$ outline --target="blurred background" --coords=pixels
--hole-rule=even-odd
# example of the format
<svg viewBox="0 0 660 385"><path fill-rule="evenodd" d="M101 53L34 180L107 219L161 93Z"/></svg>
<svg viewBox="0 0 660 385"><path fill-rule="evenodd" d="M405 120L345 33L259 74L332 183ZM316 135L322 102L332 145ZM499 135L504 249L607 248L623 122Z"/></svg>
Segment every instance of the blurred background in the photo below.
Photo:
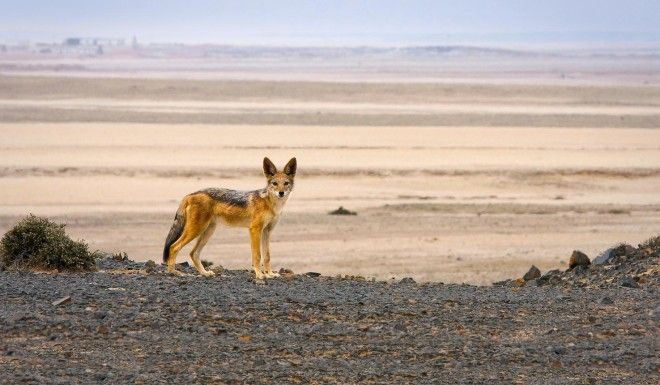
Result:
<svg viewBox="0 0 660 385"><path fill-rule="evenodd" d="M128 253L132 259L161 261L162 245L181 197L208 186L255 190L265 185L260 162L267 155L281 168L292 155L298 157L299 173L295 191L273 236L273 265L295 270L386 278L410 276L416 279L483 284L523 274L532 263L543 269L563 268L573 249L581 249L591 257L617 242L637 243L660 232L660 4L650 1L462 1L140 1L64 1L0 2L0 231L4 232L27 213L49 216L66 223L71 235L87 240L93 249ZM230 269L249 267L249 237L245 229L219 229L201 257ZM346 216L327 214L340 206L358 213ZM187 260L185 248L178 261Z"/></svg>

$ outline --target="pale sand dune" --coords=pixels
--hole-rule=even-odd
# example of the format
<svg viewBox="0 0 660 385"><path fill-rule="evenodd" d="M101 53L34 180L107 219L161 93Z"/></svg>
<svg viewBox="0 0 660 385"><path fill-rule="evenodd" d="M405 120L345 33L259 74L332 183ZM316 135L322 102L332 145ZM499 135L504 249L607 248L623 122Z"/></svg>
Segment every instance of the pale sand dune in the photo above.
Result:
<svg viewBox="0 0 660 385"><path fill-rule="evenodd" d="M296 190L274 235L273 258L276 266L334 274L358 274L382 278L409 275L421 280L482 283L522 274L532 263L544 269L560 268L575 247L593 254L619 241L639 242L660 232L660 135L656 123L660 104L656 87L593 87L339 84L294 82L193 82L166 80L0 78L0 110L23 109L20 123L0 113L0 231L5 231L21 216L31 212L63 219L74 236L87 239L93 248L127 252L134 258L160 260L161 247L179 200L186 194L211 185L252 190L265 184L259 165L266 154L280 166L294 154L300 162ZM245 229L221 229L210 242L202 257L232 268L248 268L250 255ZM318 111L320 124L246 124L264 114L312 116ZM221 121L227 112L242 124L185 122L192 116L208 114ZM405 120L397 126L374 125L380 114L401 115ZM325 214L340 205L359 211L358 217L338 217ZM339 112L351 115L347 125L335 125L330 114ZM575 124L586 116L605 125L586 128ZM425 116L448 123L430 126ZM490 124L475 125L473 117L480 116ZM146 117L159 119L157 124L139 123ZM83 110L86 122L75 121ZM511 127L502 123L523 118ZM187 248L178 260L186 261ZM130 115L145 110L149 115ZM461 115L456 124L449 118Z"/></svg>

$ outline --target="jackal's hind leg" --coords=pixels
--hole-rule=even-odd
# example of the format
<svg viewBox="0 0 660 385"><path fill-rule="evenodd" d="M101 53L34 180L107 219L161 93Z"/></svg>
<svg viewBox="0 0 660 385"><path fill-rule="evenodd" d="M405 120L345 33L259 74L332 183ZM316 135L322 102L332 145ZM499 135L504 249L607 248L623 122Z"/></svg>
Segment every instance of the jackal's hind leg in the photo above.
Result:
<svg viewBox="0 0 660 385"><path fill-rule="evenodd" d="M213 234L216 226L215 223L210 223L206 229L199 236L195 245L190 254L193 264L198 271L201 275L206 277L216 275L213 271L206 270L206 269L201 262L200 257L201 252L204 247L210 238Z"/></svg>
<svg viewBox="0 0 660 385"><path fill-rule="evenodd" d="M201 214L193 207L189 206L186 210L186 222L184 226L183 232L179 239L170 246L170 252L167 264L167 271L172 274L178 275L182 275L182 273L176 271L175 267L176 261L176 256L181 249L187 244L199 236L204 230L208 228L211 219L209 214Z"/></svg>

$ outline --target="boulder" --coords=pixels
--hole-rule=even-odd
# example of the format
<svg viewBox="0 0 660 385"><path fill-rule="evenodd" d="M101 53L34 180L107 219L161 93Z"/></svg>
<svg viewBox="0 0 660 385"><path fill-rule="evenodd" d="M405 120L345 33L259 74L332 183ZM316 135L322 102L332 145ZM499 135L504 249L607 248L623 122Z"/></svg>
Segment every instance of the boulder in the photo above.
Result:
<svg viewBox="0 0 660 385"><path fill-rule="evenodd" d="M569 269L573 269L577 266L588 266L592 263L591 262L588 256L584 253L578 250L574 250L570 258L569 263Z"/></svg>
<svg viewBox="0 0 660 385"><path fill-rule="evenodd" d="M607 264L612 262L618 257L632 255L636 252L635 248L626 244L622 244L615 247L607 249L593 260L593 265L598 265Z"/></svg>

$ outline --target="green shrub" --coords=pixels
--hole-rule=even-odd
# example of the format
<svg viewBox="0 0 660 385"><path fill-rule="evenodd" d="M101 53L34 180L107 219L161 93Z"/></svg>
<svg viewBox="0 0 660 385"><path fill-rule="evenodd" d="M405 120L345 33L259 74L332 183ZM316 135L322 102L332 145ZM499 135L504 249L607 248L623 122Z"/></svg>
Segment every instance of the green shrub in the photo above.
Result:
<svg viewBox="0 0 660 385"><path fill-rule="evenodd" d="M48 270L55 269L67 271L87 271L94 270L96 266L94 253L90 253L87 244L83 241L74 241L66 235L63 224L58 224L48 219L30 214L5 234L0 241L0 264L3 268L26 269L44 269Z"/></svg>

